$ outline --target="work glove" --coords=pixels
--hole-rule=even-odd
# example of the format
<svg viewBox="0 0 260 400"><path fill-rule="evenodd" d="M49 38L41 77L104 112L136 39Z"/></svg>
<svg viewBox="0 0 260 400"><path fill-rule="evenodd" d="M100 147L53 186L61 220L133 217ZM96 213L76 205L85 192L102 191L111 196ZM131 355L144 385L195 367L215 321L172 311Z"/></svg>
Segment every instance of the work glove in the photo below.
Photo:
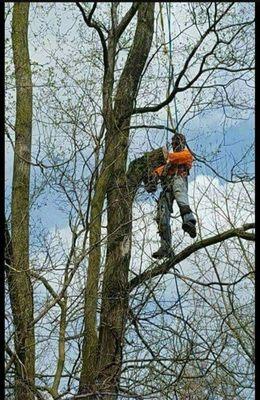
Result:
<svg viewBox="0 0 260 400"><path fill-rule="evenodd" d="M169 170L172 166L172 164L168 163L166 164L165 165L163 169L162 174L161 176L164 177L168 176L168 172Z"/></svg>
<svg viewBox="0 0 260 400"><path fill-rule="evenodd" d="M158 181L157 177L154 177L150 179L149 178L148 182L145 183L145 190L149 193L151 193L156 192L157 188Z"/></svg>

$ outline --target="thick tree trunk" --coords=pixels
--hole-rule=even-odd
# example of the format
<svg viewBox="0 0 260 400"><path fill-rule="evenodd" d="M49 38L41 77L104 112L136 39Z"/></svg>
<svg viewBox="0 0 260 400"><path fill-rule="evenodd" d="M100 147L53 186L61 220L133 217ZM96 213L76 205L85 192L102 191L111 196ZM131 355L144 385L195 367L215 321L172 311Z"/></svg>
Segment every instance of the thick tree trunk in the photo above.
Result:
<svg viewBox="0 0 260 400"><path fill-rule="evenodd" d="M113 151L116 162L112 165L109 186L107 191L108 219L108 234L106 261L102 291L102 300L99 345L99 374L97 378L100 390L113 393L117 392L121 372L124 335L128 306L128 275L131 252L132 220L132 210L133 192L127 181L126 168L129 132L126 128L130 123L130 118L124 117L132 113L134 101L137 95L137 87L150 50L153 35L154 13L154 3L142 3L138 11L137 25L134 39L123 71L119 81L115 102L114 112L116 124L108 131L109 139L114 142ZM106 399L114 399L115 395L106 395Z"/></svg>
<svg viewBox="0 0 260 400"><path fill-rule="evenodd" d="M129 285L128 276L132 242L132 208L135 195L142 182L146 181L148 172L161 162L161 149L157 149L146 153L141 157L131 162L127 173L120 173L120 168L115 168L114 172L117 177L116 181L118 190L112 188L108 193L108 204L110 204L108 216L109 237L102 295L102 301L99 358L99 375L97 380L102 391L106 392L117 393L121 370L125 328L126 323L129 298ZM106 399L115 399L115 395L109 396L107 393ZM116 165L122 165L123 160ZM122 157L126 153L122 151Z"/></svg>
<svg viewBox="0 0 260 400"><path fill-rule="evenodd" d="M103 391L116 392L121 369L123 337L128 303L128 273L131 251L131 242L132 220L131 216L132 204L132 199L126 182L125 165L125 158L126 150L118 148L118 152L117 161L107 194L108 210L108 232L107 251L102 292L102 301L100 331L99 344L99 363L98 367L99 371L98 381Z"/></svg>
<svg viewBox="0 0 260 400"><path fill-rule="evenodd" d="M122 359L122 347L128 304L128 274L131 246L131 232L132 226L131 215L133 196L127 181L126 171L129 131L126 127L130 125L130 119L137 93L138 84L150 50L153 35L154 13L154 3L140 3L138 9L137 24L133 43L119 81L113 109L112 104L113 80L116 46L120 30L116 28L109 33L107 52L107 66L103 83L103 110L106 129L106 149L101 172L96 185L91 207L90 245L91 247L85 296L85 326L79 394L88 394L88 399L96 398L95 394L90 398L91 393L113 392L117 391L120 376ZM100 263L100 225L105 195L107 195L108 212L107 250L102 292L101 319L99 337L97 333L96 320ZM106 395L106 399L115 398L115 396Z"/></svg>
<svg viewBox="0 0 260 400"><path fill-rule="evenodd" d="M32 90L31 71L28 47L28 27L29 3L15 3L13 8L12 31L12 40L16 86L16 111L15 134L15 147L12 190L11 225L12 253L12 264L8 271L8 280L15 332L14 341L17 358L16 369L15 395L17 400L27 400L34 399L35 359L35 344L33 322L33 293L29 270L29 198L31 143L32 119Z"/></svg>
<svg viewBox="0 0 260 400"><path fill-rule="evenodd" d="M90 393L94 392L96 388L98 335L97 328L97 315L98 295L101 261L101 225L104 203L112 165L114 161L112 143L106 140L106 147L101 169L100 173L97 177L95 184L93 197L91 203L90 223L89 227L90 233L90 252L89 257L85 292L84 323L84 334L82 356L82 366L79 387L79 394L84 393ZM116 49L116 40L111 32L108 39L107 60L108 65L104 73L103 84L103 110L105 117L105 127L109 126L113 117L112 102L112 97L114 78L114 69Z"/></svg>
<svg viewBox="0 0 260 400"><path fill-rule="evenodd" d="M97 317L98 291L100 269L101 247L100 241L101 239L101 224L103 208L110 172L109 167L112 161L111 158L110 150L109 148L104 157L102 168L95 185L93 198L91 202L90 229L90 251L88 265L87 278L85 292L85 307L84 311L85 317L84 328L83 353L82 366L80 378L79 393L91 392L95 390L95 381L97 370L97 350L98 340L96 315Z"/></svg>

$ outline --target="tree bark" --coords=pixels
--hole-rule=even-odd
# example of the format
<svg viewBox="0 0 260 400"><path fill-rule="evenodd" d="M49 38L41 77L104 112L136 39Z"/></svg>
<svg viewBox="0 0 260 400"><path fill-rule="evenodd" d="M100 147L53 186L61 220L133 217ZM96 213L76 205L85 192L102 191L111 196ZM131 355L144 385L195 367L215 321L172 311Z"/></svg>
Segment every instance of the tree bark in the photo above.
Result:
<svg viewBox="0 0 260 400"><path fill-rule="evenodd" d="M128 308L128 275L131 252L132 220L132 206L135 190L128 185L126 167L128 148L129 130L125 128L130 125L130 118L125 116L131 114L137 94L137 90L141 75L150 50L153 35L154 17L154 3L141 3L138 12L135 36L124 68L120 78L114 104L114 123L107 132L108 140L113 143L112 147L115 161L111 166L110 180L107 191L108 218L107 243L107 249L102 294L101 316L99 342L99 354L98 367L99 373L97 380L100 390L114 393L118 393L118 385L121 371L123 340ZM114 399L115 395L106 395L106 399Z"/></svg>
<svg viewBox="0 0 260 400"><path fill-rule="evenodd" d="M90 223L89 227L90 233L90 252L89 257L85 292L84 321L84 330L82 366L80 378L79 393L92 392L95 388L95 382L97 371L97 349L98 343L97 320L98 291L101 263L101 246L100 242L101 238L101 225L103 208L111 171L111 167L114 161L113 156L113 144L106 140L106 147L100 173L97 176L94 189L94 194L91 203ZM109 34L106 64L107 63L104 73L103 86L103 108L105 119L105 128L109 127L113 116L112 103L112 97L114 77L114 70L116 46L116 42L113 35Z"/></svg>
<svg viewBox="0 0 260 400"><path fill-rule="evenodd" d="M103 43L105 66L103 84L103 109L104 121L106 129L105 142L106 147L100 175L97 179L93 198L91 202L90 241L90 252L85 295L85 328L82 355L82 367L79 388L79 394L88 394L88 399L96 398L95 393L106 391L115 393L120 376L122 357L122 344L128 304L128 272L130 259L131 239L131 211L135 190L131 190L126 174L126 164L127 160L129 131L130 119L129 115L133 110L141 75L145 65L150 49L153 35L154 13L154 3L139 3L132 6L131 10L118 25L115 17L113 28L109 33L107 46ZM138 7L137 23L134 39L118 84L113 107L114 69L117 43L123 26L127 26L133 16ZM107 250L102 292L101 318L99 336L96 324L100 262L101 219L106 195L108 209ZM84 9L80 7L87 25L91 26L91 19L84 15ZM110 395L106 394L106 399L111 399ZM113 10L115 16L116 10L112 4Z"/></svg>
<svg viewBox="0 0 260 400"><path fill-rule="evenodd" d="M97 348L98 344L97 323L98 290L100 270L101 246L100 242L101 238L101 224L103 208L109 176L109 166L111 163L111 158L107 152L104 157L102 169L100 174L97 179L94 190L94 195L91 201L90 228L90 252L89 256L85 294L85 301L84 314L85 318L84 325L84 331L82 367L80 378L79 393L93 391L95 387L95 382L97 363Z"/></svg>
<svg viewBox="0 0 260 400"><path fill-rule="evenodd" d="M16 355L15 396L16 400L34 400L35 362L35 344L33 322L33 292L29 270L29 202L30 168L32 123L32 87L31 70L28 46L28 31L29 3L15 3L13 8L12 31L12 42L15 71L16 91L16 106L15 139L14 160L12 190L11 219L12 262L8 269L8 281L15 333L14 338L14 343Z"/></svg>

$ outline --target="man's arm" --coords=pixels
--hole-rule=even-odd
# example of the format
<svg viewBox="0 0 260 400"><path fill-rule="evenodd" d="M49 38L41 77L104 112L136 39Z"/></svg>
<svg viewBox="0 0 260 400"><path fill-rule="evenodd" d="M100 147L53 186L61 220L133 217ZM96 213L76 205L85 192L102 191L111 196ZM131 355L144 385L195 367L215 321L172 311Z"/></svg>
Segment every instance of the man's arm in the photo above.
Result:
<svg viewBox="0 0 260 400"><path fill-rule="evenodd" d="M184 164L191 165L194 159L192 155L188 149L185 149L185 150L178 152L169 152L168 155L167 162L173 164Z"/></svg>
<svg viewBox="0 0 260 400"><path fill-rule="evenodd" d="M165 160L167 162L169 152L168 151L166 147L164 146L163 145L162 149Z"/></svg>

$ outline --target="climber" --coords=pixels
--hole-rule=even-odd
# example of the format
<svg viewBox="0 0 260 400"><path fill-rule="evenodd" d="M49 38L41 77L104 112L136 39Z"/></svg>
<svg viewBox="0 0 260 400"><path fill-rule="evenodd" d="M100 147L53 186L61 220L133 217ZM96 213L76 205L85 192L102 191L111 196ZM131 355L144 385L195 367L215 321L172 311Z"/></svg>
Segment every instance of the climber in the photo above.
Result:
<svg viewBox="0 0 260 400"><path fill-rule="evenodd" d="M189 234L191 238L196 238L196 220L189 205L188 194L188 179L189 171L192 167L193 157L189 150L187 149L185 135L176 132L172 138L172 144L173 152L168 152L166 148L162 148L166 162L167 163L154 169L153 174L153 179L146 189L149 193L156 191L159 180L162 188L158 201L156 221L158 225L158 231L161 241L161 246L156 252L152 254L152 258L160 259L166 257L174 256L174 252L171 248L171 238L170 215L173 211L172 206L174 199L176 199L182 219L182 229Z"/></svg>

